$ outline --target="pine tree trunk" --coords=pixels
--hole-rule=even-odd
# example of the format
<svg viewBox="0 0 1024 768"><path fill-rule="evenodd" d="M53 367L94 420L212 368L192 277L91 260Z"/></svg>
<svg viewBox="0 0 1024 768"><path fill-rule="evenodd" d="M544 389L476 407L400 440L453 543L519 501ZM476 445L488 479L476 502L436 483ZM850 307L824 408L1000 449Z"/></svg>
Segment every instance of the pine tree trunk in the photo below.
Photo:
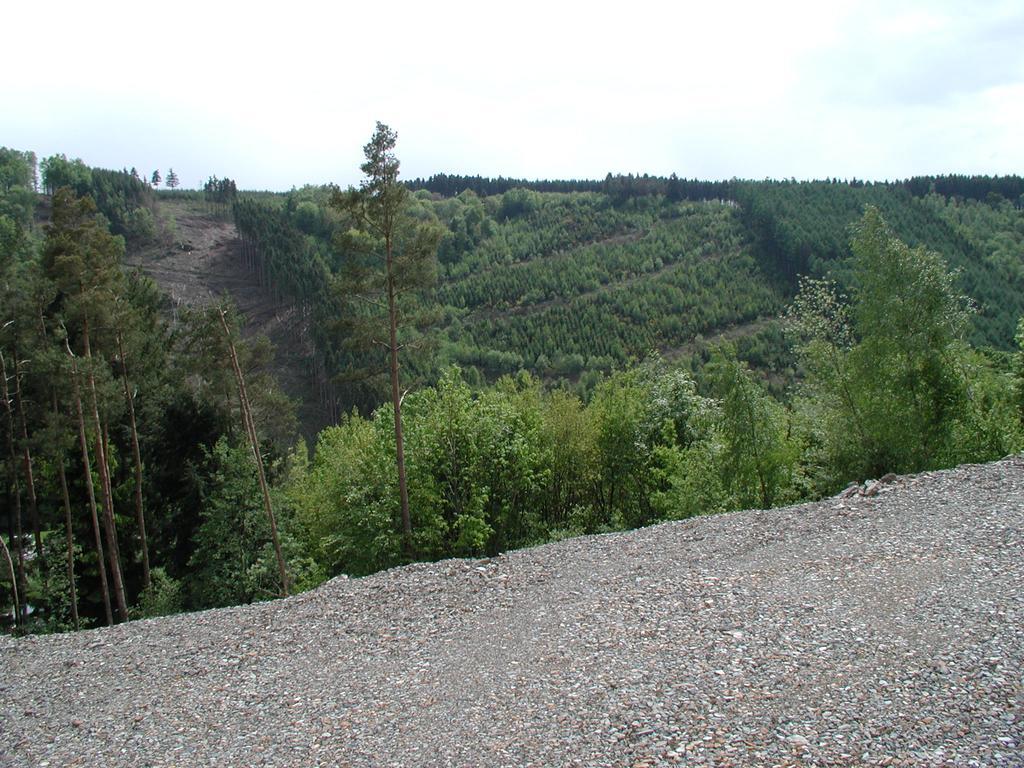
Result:
<svg viewBox="0 0 1024 768"><path fill-rule="evenodd" d="M28 496L30 516L33 527L37 562L44 563L39 515L32 460L29 444L27 426L20 386L21 373L17 354L15 350L15 402L18 413L23 444L23 465Z"/></svg>
<svg viewBox="0 0 1024 768"><path fill-rule="evenodd" d="M69 599L74 627L76 631L80 629L80 619L77 598L77 588L75 580L73 522L72 511L65 468L65 454L63 448L58 448L58 454L55 458L62 495L65 517L66 549L66 573L69 585ZM60 412L56 387L51 385L52 411L56 422L59 418ZM43 338L47 340L47 329L42 305L37 308Z"/></svg>
<svg viewBox="0 0 1024 768"><path fill-rule="evenodd" d="M80 621L77 600L77 589L75 581L74 562L74 549L72 512L65 470L63 451L56 461L61 489L65 516L66 550L66 566L69 585L69 598L73 622L76 630L80 629ZM54 411L56 412L56 395L54 391Z"/></svg>
<svg viewBox="0 0 1024 768"><path fill-rule="evenodd" d="M20 481L18 477L18 460L13 441L14 423L7 380L6 363L2 352L0 352L0 395L3 399L7 428L6 432L9 464L13 489L14 527L12 542L16 549L17 565L17 585L11 584L17 594L19 587L21 596L25 596L27 583L24 559ZM19 626L25 624L27 605L23 603L19 607L16 603L15 624Z"/></svg>
<svg viewBox="0 0 1024 768"><path fill-rule="evenodd" d="M228 345L230 359L238 387L239 400L242 418L256 466L265 509L270 525L273 545L279 570L283 596L287 597L290 591L286 567L279 539L275 516L273 512L269 491L266 479L256 431L242 373L224 313L222 310L219 314Z"/></svg>
<svg viewBox="0 0 1024 768"><path fill-rule="evenodd" d="M388 227L388 233L385 239L385 258L389 327L390 374L396 448L396 460L400 499L403 546L406 556L412 559L414 555L412 536L412 531L404 453L404 441L402 425L397 332L396 286L393 270L393 244Z"/></svg>
<svg viewBox="0 0 1024 768"><path fill-rule="evenodd" d="M389 323L390 371L396 447L396 459L400 499L403 546L406 556L412 558L413 554L411 518L409 503L404 455L404 443L402 426L397 334L397 315L395 303L395 289L394 280L391 270L392 263L391 246L389 241L387 260L387 276Z"/></svg>
<svg viewBox="0 0 1024 768"><path fill-rule="evenodd" d="M150 565L143 503L142 486L143 476L134 405L134 399L130 391L126 360L123 343L123 334L118 332L117 338L122 370L122 379L125 397L128 408L135 475L135 501L137 521L142 552L143 580L143 587L148 590L151 585Z"/></svg>
<svg viewBox="0 0 1024 768"><path fill-rule="evenodd" d="M92 368L92 359L89 335L89 325L87 315L83 323L83 340L86 358L89 364L88 375L93 425L96 435L96 445L97 461L103 496L103 520L105 537L107 542L107 555L120 621L128 620L127 607L117 541L117 535L114 517L109 468L103 428L99 417L98 400L94 374Z"/></svg>
<svg viewBox="0 0 1024 768"><path fill-rule="evenodd" d="M84 475L87 489L97 557L97 562L104 605L106 622L108 626L113 624L110 596L105 560L91 469L83 408L81 400L76 359L68 346L67 351L72 360L72 370L73 392L77 414L80 447L82 458Z"/></svg>
<svg viewBox="0 0 1024 768"><path fill-rule="evenodd" d="M8 567L8 571L11 581L14 615L16 623L21 615L21 611L16 573L12 558L6 542L4 540L2 535L0 535L0 547L2 547L4 556Z"/></svg>

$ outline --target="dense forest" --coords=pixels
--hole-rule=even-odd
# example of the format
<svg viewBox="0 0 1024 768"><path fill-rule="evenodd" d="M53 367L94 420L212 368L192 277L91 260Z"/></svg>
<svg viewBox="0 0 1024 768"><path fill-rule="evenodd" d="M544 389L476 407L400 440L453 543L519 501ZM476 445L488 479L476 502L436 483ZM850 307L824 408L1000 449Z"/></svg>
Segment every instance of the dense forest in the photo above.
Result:
<svg viewBox="0 0 1024 768"><path fill-rule="evenodd" d="M853 480L997 458L1024 448L1024 184L1020 177L929 177L889 183L703 180L611 175L600 181L534 181L441 175L400 183L393 135L377 127L359 188L305 187L280 194L247 192L213 175L202 190L155 190L160 176L90 168L81 161L0 148L0 430L3 434L0 603L14 632L54 631L287 595L340 573L361 574L416 560L486 555L559 538L747 507L765 507L834 493ZM276 384L268 341L241 335L242 320L229 305L173 308L151 280L125 267L125 252L174 243L173 224L163 211L171 200L235 225L241 241L237 269L252 276L277 303L294 308L309 349L309 395L328 406L333 422L312 446L299 439L294 406Z"/></svg>

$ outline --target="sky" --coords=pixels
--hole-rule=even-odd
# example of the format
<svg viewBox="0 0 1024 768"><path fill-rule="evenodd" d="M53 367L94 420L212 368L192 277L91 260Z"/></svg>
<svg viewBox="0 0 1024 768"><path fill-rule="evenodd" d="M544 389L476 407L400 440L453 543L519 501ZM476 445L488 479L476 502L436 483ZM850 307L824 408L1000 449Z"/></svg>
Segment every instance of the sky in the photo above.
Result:
<svg viewBox="0 0 1024 768"><path fill-rule="evenodd" d="M571 2L306 2L63 2L48 3L13 2L5 9L4 64L0 73L0 144L46 157L59 152L99 167L175 170L184 187L200 186L211 175L234 178L240 188L283 190L308 184L358 184L363 147L379 119L396 130L403 179L441 172L524 178L602 178L610 172L705 178L852 178L882 180L929 174L1024 174L1024 2L955 2L651 2L647 0Z"/></svg>

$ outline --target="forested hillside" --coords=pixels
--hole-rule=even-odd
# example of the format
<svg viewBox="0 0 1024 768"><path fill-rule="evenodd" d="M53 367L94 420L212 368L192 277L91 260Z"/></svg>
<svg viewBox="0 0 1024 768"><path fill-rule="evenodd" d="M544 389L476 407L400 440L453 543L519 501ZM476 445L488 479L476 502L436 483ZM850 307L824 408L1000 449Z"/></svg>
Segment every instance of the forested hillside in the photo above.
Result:
<svg viewBox="0 0 1024 768"><path fill-rule="evenodd" d="M361 188L305 187L281 194L239 191L231 179L211 177L202 191L159 190L135 173L91 169L79 160L0 150L1 361L5 552L0 552L0 591L17 630L44 631L267 598L305 588L339 572L360 574L414 560L490 554L554 539L739 508L772 505L833 493L852 480L997 458L1024 447L1024 332L1024 217L1021 179L940 177L895 183L703 181L643 176L557 183L442 176L403 185L387 134L370 143ZM312 446L299 439L295 403L282 395L266 339L240 337L238 315L227 303L171 304L154 283L126 268L126 252L189 253L173 219L181 208L238 232L234 269L261 287L273 308L294 318L291 346L305 357L306 397L324 404L332 422Z"/></svg>
<svg viewBox="0 0 1024 768"><path fill-rule="evenodd" d="M511 188L512 180L441 176L412 183L414 216L443 227L436 294L435 354L416 368L425 380L434 380L447 363L459 363L473 380L488 380L523 369L549 380L584 380L589 388L600 374L657 351L670 357L699 350L694 341L727 333L738 342L741 357L764 371L792 377L792 361L775 320L797 291L799 276L832 277L843 291L850 289L850 229L868 205L876 205L900 239L939 251L958 274L956 286L976 303L970 336L973 344L1005 350L1012 347L1017 319L1024 314L1024 270L1019 249L1024 228L1018 178L939 178L889 184L826 182L696 182L674 179L608 177L604 182L527 182ZM351 362L327 328L340 310L329 286L345 255L332 244L346 223L330 205L329 189L305 188L279 197L245 198L236 203L236 220L263 272L280 291L309 308L326 378ZM350 392L344 402L373 402ZM932 190L950 190L948 198Z"/></svg>

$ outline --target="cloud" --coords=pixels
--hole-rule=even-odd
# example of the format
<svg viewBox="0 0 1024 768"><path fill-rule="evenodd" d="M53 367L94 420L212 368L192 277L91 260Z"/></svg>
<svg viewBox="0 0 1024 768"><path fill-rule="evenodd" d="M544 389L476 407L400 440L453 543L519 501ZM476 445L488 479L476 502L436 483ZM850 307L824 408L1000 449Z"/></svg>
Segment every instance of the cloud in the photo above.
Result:
<svg viewBox="0 0 1024 768"><path fill-rule="evenodd" d="M882 178L941 171L1024 172L1019 86L1024 82L1024 12L1019 3L831 2L680 4L635 0L627 5L529 0L508 4L394 2L385 13L368 4L325 4L302 0L270 9L181 0L170 8L127 2L56 3L44 17L27 3L9 8L11 29L40 29L40 36L12 35L7 60L31 62L31 78L3 80L4 143L46 154L65 152L106 167L174 168L187 185L214 174L233 177L244 187L283 189L308 183L357 181L362 147L379 118L397 129L405 177L444 171L530 177L602 177L607 171L667 173L713 178L777 176Z"/></svg>
<svg viewBox="0 0 1024 768"><path fill-rule="evenodd" d="M818 97L833 102L906 107L947 104L956 97L1024 81L1024 7L1000 4L987 8L985 4L947 5L928 3L905 6L863 6L848 15L841 40L808 56L802 68L808 73L807 85Z"/></svg>

